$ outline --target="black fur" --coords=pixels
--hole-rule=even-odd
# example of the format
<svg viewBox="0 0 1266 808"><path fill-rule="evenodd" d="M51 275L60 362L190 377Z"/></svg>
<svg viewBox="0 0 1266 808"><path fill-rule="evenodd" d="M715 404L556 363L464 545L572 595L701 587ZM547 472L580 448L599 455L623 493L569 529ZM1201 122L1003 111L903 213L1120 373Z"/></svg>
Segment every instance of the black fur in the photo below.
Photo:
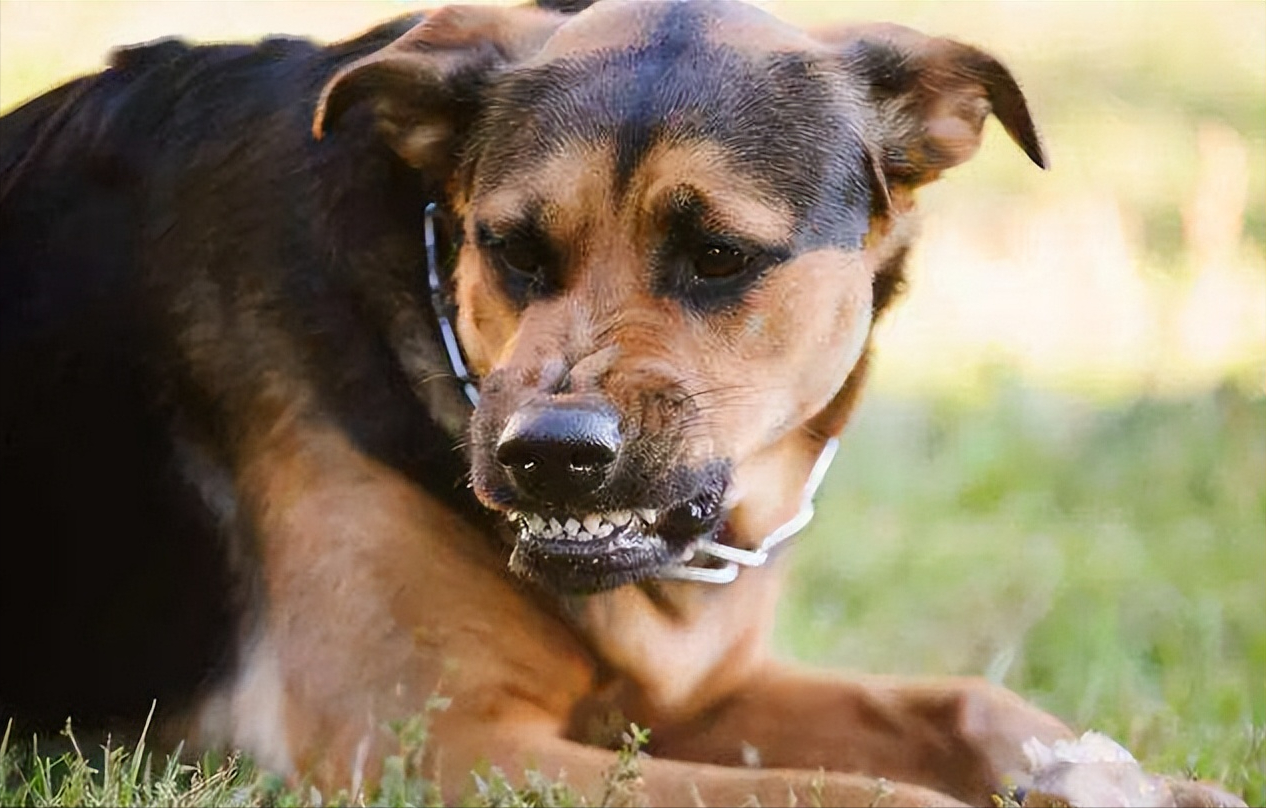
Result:
<svg viewBox="0 0 1266 808"><path fill-rule="evenodd" d="M385 324L397 305L411 306L430 324L420 227L423 205L437 194L375 139L366 120L351 119L338 140L314 142L309 126L319 89L339 66L386 45L418 20L402 18L343 45L325 48L300 40L272 39L255 46L191 47L171 40L117 54L110 69L41 96L0 119L0 423L3 434L4 561L0 565L0 605L8 654L0 670L0 716L16 714L32 727L143 717L153 697L170 709L227 668L250 592L235 586L231 558L255 552L236 517L229 471L264 378L312 385L312 411L336 423L364 449L476 518L483 513L465 487L466 464L454 441L410 389Z"/></svg>

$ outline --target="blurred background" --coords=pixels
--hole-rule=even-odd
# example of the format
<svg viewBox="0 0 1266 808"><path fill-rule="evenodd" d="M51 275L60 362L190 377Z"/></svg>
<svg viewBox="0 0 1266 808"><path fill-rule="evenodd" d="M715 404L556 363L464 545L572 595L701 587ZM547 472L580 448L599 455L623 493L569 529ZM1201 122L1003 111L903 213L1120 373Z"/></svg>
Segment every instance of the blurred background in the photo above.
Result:
<svg viewBox="0 0 1266 808"><path fill-rule="evenodd" d="M980 155L922 192L924 235L910 263L910 292L879 328L875 380L823 491L819 518L791 557L792 579L776 638L784 654L855 670L983 675L1005 683L1077 725L1111 733L1155 768L1221 778L1261 805L1266 791L1266 2L793 2L764 2L770 11L805 26L843 20L886 19L981 46L1009 65L1025 89L1052 159L1051 171L1038 171L992 122ZM277 32L336 39L422 5L382 0L355 2L27 2L0 0L0 109L4 110L70 76L99 68L109 47L173 33L211 42Z"/></svg>

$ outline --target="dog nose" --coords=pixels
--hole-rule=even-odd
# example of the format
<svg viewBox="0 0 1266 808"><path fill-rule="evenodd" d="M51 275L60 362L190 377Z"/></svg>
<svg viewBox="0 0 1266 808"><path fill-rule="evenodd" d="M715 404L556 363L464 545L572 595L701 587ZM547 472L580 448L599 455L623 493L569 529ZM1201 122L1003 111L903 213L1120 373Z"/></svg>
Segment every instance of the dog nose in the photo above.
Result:
<svg viewBox="0 0 1266 808"><path fill-rule="evenodd" d="M585 402L570 402L526 406L515 412L499 437L495 457L511 476L516 486L524 493L548 503L558 503L594 492L608 480L614 467L621 444L618 415L608 406Z"/></svg>

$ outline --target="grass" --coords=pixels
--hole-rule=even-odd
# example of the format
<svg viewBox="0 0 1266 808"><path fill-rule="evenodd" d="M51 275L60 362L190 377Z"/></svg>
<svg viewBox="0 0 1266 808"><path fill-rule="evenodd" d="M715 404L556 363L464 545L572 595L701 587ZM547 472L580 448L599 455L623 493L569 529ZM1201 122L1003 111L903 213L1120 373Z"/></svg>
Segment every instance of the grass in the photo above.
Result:
<svg viewBox="0 0 1266 808"><path fill-rule="evenodd" d="M1098 729L1120 740L1151 768L1172 773L1189 771L1226 781L1256 804L1266 802L1266 406L1266 400L1228 387L1190 399L1139 399L1123 406L1100 407L1004 384L985 405L874 398L860 412L823 493L819 518L796 551L792 589L780 615L778 643L784 654L866 672L983 674L1018 691L1082 729Z"/></svg>
<svg viewBox="0 0 1266 808"><path fill-rule="evenodd" d="M1266 3L793 3L769 6L800 22L884 18L980 44L1003 59L1021 79L1052 154L1053 171L1033 171L992 125L980 156L922 194L927 226L911 264L911 294L881 328L878 373L822 494L819 519L798 542L775 641L781 654L835 667L917 674L984 673L1080 727L1102 730L1128 745L1150 769L1218 778L1256 805L1266 804L1266 293ZM279 31L337 37L414 6L404 2L322 3L320 13L295 3L39 3L0 0L0 109L99 63L107 47L170 33L222 40ZM0 805L134 804L293 805L348 798L286 789L239 756L180 762L136 748L48 750L69 740L6 737L0 749ZM384 805L429 804L435 795L413 766L421 727L399 727L402 750L387 763L388 778L368 801ZM495 772L484 773L473 804L567 804L574 795L544 780L516 792ZM626 755L612 782L635 777L636 755Z"/></svg>
<svg viewBox="0 0 1266 808"><path fill-rule="evenodd" d="M399 752L384 759L381 781L354 799L345 790L329 796L309 787L286 788L277 776L257 770L248 759L234 752L227 757L211 752L194 762L183 762L179 748L159 758L146 745L144 732L133 749L105 743L100 749L83 750L69 721L62 733L71 749L59 755L41 754L37 738L21 749L10 742L11 723L0 739L0 806L108 806L126 808L154 805L208 808L374 805L394 808L443 805L437 785L418 772L427 739L425 715L389 726L399 741ZM494 767L472 773L473 785L463 805L472 808L569 808L585 803L564 781L553 781L536 772L528 772L523 787L512 787L504 772ZM606 777L600 806L633 805L640 774L641 748L648 742L649 732L633 723L624 733L624 743Z"/></svg>

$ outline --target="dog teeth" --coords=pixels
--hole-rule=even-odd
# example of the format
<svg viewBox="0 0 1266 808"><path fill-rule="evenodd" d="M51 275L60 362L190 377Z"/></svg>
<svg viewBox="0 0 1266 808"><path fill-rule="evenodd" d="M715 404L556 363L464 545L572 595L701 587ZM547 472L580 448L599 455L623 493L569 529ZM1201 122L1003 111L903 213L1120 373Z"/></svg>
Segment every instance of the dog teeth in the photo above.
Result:
<svg viewBox="0 0 1266 808"><path fill-rule="evenodd" d="M659 514L657 509L617 510L606 513L594 513L560 518L554 517L547 519L540 515L515 511L507 511L507 518L518 524L524 536L548 539L566 538L577 541L589 541L608 537L621 528L633 524L640 534L641 528L652 527Z"/></svg>
<svg viewBox="0 0 1266 808"><path fill-rule="evenodd" d="M611 512L606 515L606 519L611 523L618 527L622 527L628 524L631 520L633 515L630 511L624 510Z"/></svg>

